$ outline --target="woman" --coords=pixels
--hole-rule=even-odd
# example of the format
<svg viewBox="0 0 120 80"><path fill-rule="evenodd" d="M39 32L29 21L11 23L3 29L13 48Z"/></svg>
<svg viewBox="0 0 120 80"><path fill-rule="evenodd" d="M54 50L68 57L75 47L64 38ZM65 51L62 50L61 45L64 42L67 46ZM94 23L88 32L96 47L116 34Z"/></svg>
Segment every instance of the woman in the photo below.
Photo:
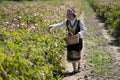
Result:
<svg viewBox="0 0 120 80"><path fill-rule="evenodd" d="M82 41L83 35L86 31L86 29L84 25L81 21L76 18L76 14L74 9L70 8L68 9L67 10L67 20L64 21L60 23L56 24L50 25L51 29L50 27L50 32L52 32L52 29L55 28L59 28L65 26L67 26L68 32L71 32L68 34L68 36L72 36L71 35L70 33L73 33L71 34L75 35L79 37L79 43L71 45L67 45L67 52L68 54L75 53L79 53L79 55L77 59L67 57L67 60L71 62L73 66L73 73L75 73L79 71L80 69L80 64L81 54L80 56L83 45L83 42ZM76 67L78 63L78 67L76 69Z"/></svg>

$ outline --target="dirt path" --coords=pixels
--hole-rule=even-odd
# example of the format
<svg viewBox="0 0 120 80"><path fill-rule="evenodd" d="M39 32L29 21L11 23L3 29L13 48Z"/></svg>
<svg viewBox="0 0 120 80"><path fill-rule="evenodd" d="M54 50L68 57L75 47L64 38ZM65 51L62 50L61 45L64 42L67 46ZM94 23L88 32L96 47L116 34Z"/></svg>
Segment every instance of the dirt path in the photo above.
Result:
<svg viewBox="0 0 120 80"><path fill-rule="evenodd" d="M99 37L107 41L106 42L105 44L101 46L102 45L98 46L100 45L95 46L92 46L92 48L87 49L85 45L84 46L82 53L81 68L82 66L81 72L78 73L74 75L67 76L64 78L62 79L65 80L120 80L120 45L117 45L115 42L114 44L115 40L113 37L112 38L108 32L109 31L105 29L105 26L103 22L97 18L95 13L91 10L93 9L90 9L90 12L92 12L88 18L88 15L84 14L87 12L82 12L84 13L80 16L80 20L81 19L83 20L85 24L88 29L91 27L95 29L97 31L95 31L88 33L88 31L84 38L84 42L92 37L93 38L95 38L95 36ZM110 53L111 57L110 60L111 62L109 71L110 70L112 72L113 72L115 73L111 76L108 75L106 71L106 75L104 76L95 76L94 72L89 69L86 70L86 68L94 67L92 65L92 64L87 62L87 59L90 58L91 54L91 52L90 51L94 49L99 49L99 48L104 50ZM66 72L71 72L73 71L72 64L67 62L65 58ZM115 75L116 74L118 75Z"/></svg>

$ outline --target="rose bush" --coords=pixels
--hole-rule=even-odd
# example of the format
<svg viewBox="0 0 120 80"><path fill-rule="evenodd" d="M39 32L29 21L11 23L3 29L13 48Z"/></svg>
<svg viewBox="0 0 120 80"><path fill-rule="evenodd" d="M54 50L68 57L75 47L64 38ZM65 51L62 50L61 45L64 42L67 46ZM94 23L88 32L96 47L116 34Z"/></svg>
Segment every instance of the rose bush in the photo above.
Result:
<svg viewBox="0 0 120 80"><path fill-rule="evenodd" d="M66 33L64 29L54 30L54 33L51 34L49 31L49 25L58 22L65 19L66 15L64 14L68 6L70 5L76 8L78 12L80 12L78 8L81 4L78 4L78 0L75 1L75 4L72 4L75 0L70 0L70 2L68 5L66 1L62 1L62 4L56 0L56 2L52 1L44 2L25 2L19 3L15 2L7 3L0 3L0 80L57 80L62 78L62 71L66 68L63 65L62 61L65 49L65 43L62 39L65 37L64 33ZM59 5L55 5L57 4L57 1ZM60 32L64 31L63 32L63 33Z"/></svg>
<svg viewBox="0 0 120 80"><path fill-rule="evenodd" d="M109 29L113 36L117 38L119 41L120 44L120 25L119 27L120 23L120 0L107 0L109 1L103 0L90 0L88 1L93 8L97 13L98 15L102 17L108 26L107 28Z"/></svg>

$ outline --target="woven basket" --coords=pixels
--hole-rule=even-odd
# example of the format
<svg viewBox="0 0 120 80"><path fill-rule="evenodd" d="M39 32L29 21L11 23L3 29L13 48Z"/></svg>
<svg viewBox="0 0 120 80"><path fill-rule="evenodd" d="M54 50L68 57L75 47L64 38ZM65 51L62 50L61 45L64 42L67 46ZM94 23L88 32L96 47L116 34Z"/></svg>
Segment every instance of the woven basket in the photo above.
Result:
<svg viewBox="0 0 120 80"><path fill-rule="evenodd" d="M72 35L72 36L64 38L64 39L67 44L67 45L71 45L79 43L79 37L76 35Z"/></svg>

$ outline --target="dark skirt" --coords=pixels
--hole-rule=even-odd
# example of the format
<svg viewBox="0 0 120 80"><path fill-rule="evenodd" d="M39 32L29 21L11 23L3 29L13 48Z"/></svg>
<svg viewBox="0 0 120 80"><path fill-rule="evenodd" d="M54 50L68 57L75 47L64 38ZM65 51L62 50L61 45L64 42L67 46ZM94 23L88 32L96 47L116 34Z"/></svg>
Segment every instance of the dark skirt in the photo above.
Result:
<svg viewBox="0 0 120 80"><path fill-rule="evenodd" d="M77 61L80 60L81 57L81 54L80 53L83 47L83 42L81 38L79 39L79 43L76 44L70 45L67 46L67 59L68 61ZM74 57L68 57L71 56L71 52L75 51L78 52L78 54L77 53L78 57L77 58L74 58ZM75 54L77 54L75 53ZM73 54L74 55L74 54ZM79 54L79 55L78 54Z"/></svg>

